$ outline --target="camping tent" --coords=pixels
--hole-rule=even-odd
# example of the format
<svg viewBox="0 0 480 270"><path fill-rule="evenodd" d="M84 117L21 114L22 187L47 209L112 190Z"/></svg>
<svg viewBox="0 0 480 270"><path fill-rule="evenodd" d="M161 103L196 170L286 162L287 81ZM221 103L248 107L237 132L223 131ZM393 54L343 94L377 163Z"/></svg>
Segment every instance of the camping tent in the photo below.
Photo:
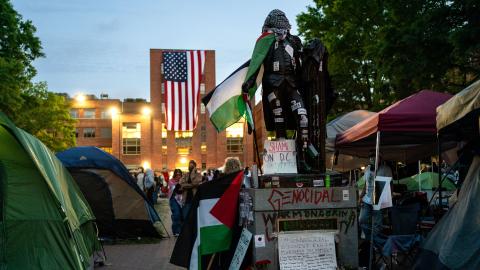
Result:
<svg viewBox="0 0 480 270"><path fill-rule="evenodd" d="M344 155L342 154L337 156L337 165L334 164L335 142L336 135L341 133L347 130L358 123L362 121L375 114L376 113L364 110L357 110L345 114L336 118L328 123L326 127L327 135L325 148L326 150L326 154L327 168L331 168L336 171L348 171L363 166L368 163L367 159L358 158L348 155Z"/></svg>
<svg viewBox="0 0 480 270"><path fill-rule="evenodd" d="M85 199L72 178L52 152L36 138L15 126L4 114L0 113L0 269L86 269L94 251L100 247L96 235L94 216Z"/></svg>
<svg viewBox="0 0 480 270"><path fill-rule="evenodd" d="M437 128L442 140L461 138L469 138L474 134L478 134L479 126L478 118L480 114L480 79L454 96L449 100L437 108L437 117L436 115Z"/></svg>
<svg viewBox="0 0 480 270"><path fill-rule="evenodd" d="M453 206L433 229L423 243L421 252L415 264L415 269L426 269L430 270L441 269L480 269L480 234L480 205L479 201L480 195L480 156L476 156L471 165L468 173L460 191L457 202Z"/></svg>
<svg viewBox="0 0 480 270"><path fill-rule="evenodd" d="M401 161L415 161L434 153L436 149L436 107L448 100L452 96L449 94L441 93L428 90L423 90L417 93L399 101L367 119L359 123L341 134L338 134L336 140L336 147L341 154L348 154L363 157L367 157L369 152L377 147L377 142L381 144L383 159Z"/></svg>
<svg viewBox="0 0 480 270"><path fill-rule="evenodd" d="M156 237L160 236L153 224L160 220L158 214L137 185L134 179L122 163L117 158L96 147L85 146L72 148L56 154L57 156L69 170L89 203L96 217L100 235L101 237L128 238L142 236Z"/></svg>

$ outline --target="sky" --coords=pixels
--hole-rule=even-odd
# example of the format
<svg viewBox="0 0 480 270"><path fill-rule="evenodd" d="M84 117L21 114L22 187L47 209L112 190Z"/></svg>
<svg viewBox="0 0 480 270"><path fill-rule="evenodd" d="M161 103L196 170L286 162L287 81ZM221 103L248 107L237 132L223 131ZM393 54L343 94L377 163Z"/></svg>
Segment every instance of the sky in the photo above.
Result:
<svg viewBox="0 0 480 270"><path fill-rule="evenodd" d="M150 92L150 73L149 52L150 48L163 49L203 49L216 51L216 82L219 83L250 57L256 39L259 35L266 16L273 9L279 9L285 12L292 26L292 34L297 34L296 15L307 10L306 6L313 5L313 0L222 0L181 1L147 0L67 0L44 0L40 1L24 0L11 0L14 7L26 20L31 20L36 27L46 57L33 62L38 72L35 81L46 81L53 92L65 92L73 96L78 93L93 94L108 93L110 98L144 98L149 100Z"/></svg>

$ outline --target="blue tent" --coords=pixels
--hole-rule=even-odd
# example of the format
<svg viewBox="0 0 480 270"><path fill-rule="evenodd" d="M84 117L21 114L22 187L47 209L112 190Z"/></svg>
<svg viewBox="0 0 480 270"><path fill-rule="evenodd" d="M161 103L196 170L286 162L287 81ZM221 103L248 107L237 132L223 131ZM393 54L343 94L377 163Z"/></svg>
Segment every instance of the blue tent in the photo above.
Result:
<svg viewBox="0 0 480 270"><path fill-rule="evenodd" d="M153 224L160 221L159 215L146 197L144 193L137 185L135 180L130 174L121 161L108 153L96 147L88 146L75 147L56 154L57 156L68 169L84 194L92 209L97 219L100 235L104 237L112 237L127 238L141 236L145 236L160 237Z"/></svg>

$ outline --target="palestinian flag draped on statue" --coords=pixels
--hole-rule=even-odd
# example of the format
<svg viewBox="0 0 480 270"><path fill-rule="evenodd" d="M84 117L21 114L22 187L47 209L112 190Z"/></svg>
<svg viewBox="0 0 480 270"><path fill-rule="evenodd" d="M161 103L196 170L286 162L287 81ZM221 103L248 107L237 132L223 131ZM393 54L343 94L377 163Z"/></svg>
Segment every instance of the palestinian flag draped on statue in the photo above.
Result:
<svg viewBox="0 0 480 270"><path fill-rule="evenodd" d="M202 264L205 265L205 255L213 254L219 252L225 251L230 249L235 223L238 213L238 199L243 177L243 171L230 174L225 176L200 185L194 198L190 214L185 222L180 235L176 242L170 261L173 264L191 269L202 269Z"/></svg>
<svg viewBox="0 0 480 270"><path fill-rule="evenodd" d="M251 59L241 66L201 100L209 112L210 119L218 132L225 130L226 128L239 121L240 118L245 117L252 128L253 126L253 119L251 111L249 107L242 99L242 91L241 87L244 82L257 74L256 83L249 91L250 98L252 98L258 86L260 85L263 74L263 68L262 63L275 39L274 34L268 33L264 33L257 39Z"/></svg>

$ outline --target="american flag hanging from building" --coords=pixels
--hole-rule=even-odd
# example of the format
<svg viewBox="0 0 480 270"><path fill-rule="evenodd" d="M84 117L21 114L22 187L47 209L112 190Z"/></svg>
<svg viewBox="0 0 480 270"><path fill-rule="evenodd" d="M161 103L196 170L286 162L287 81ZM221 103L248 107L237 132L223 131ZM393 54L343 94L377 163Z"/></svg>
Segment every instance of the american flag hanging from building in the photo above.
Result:
<svg viewBox="0 0 480 270"><path fill-rule="evenodd" d="M197 50L190 51L168 51L163 52L164 74L164 85L165 93L164 100L165 104L166 126L166 130L185 131L192 130L196 127L198 120L198 110L200 98L200 81L203 73L205 60L205 51Z"/></svg>

